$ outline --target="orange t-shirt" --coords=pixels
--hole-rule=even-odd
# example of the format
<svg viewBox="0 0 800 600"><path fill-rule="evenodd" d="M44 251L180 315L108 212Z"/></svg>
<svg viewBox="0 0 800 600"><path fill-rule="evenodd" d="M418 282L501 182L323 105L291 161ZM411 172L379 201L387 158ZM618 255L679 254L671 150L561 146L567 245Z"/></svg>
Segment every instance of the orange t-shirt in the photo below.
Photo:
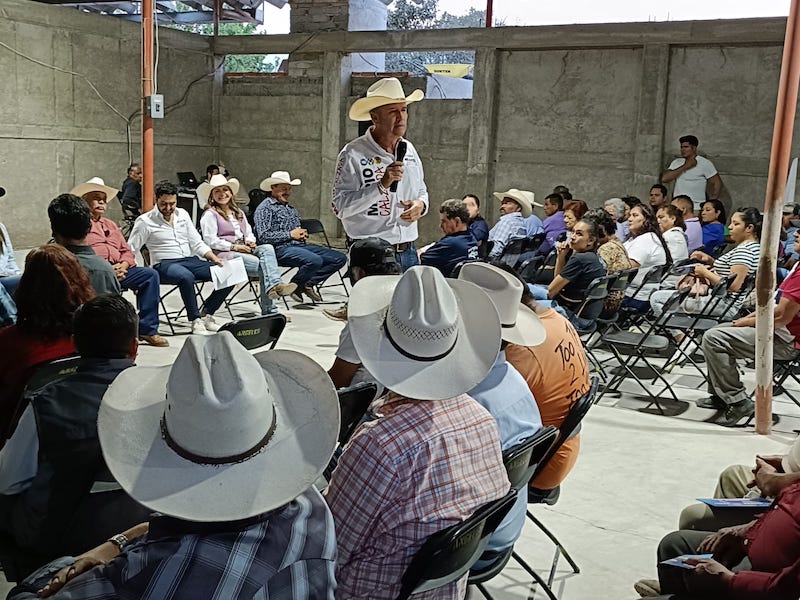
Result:
<svg viewBox="0 0 800 600"><path fill-rule="evenodd" d="M589 370L588 361L579 336L570 322L552 309L538 315L546 330L547 338L540 346L528 347L509 344L505 350L507 360L520 372L527 383L539 407L543 424L560 427L574 402L589 390ZM580 435L566 441L543 471L531 482L532 486L544 490L553 489L563 481L575 464L580 446Z"/></svg>

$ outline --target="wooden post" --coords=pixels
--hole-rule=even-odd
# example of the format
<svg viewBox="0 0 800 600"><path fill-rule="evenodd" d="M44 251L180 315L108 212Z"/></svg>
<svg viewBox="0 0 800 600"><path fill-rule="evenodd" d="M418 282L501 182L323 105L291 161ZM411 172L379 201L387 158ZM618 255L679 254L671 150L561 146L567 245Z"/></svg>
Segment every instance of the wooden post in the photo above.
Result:
<svg viewBox="0 0 800 600"><path fill-rule="evenodd" d="M773 363L774 306L773 292L775 287L776 265L786 178L789 171L792 139L800 79L800 42L798 38L800 14L797 0L792 0L786 28L771 152L765 203L760 256L756 279L756 346L755 351L756 373L756 434L769 434L772 426L772 385Z"/></svg>
<svg viewBox="0 0 800 600"><path fill-rule="evenodd" d="M142 211L146 212L152 209L154 201L154 142L153 119L149 116L145 98L153 94L153 28L154 0L142 0L142 34L143 38L142 57L142 168L143 175L142 188Z"/></svg>

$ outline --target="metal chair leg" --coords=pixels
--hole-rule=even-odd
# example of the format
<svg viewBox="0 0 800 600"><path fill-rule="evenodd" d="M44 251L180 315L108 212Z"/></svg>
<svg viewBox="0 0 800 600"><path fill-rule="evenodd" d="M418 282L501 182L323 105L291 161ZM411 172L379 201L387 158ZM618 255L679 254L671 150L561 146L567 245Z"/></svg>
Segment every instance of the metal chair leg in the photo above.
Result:
<svg viewBox="0 0 800 600"><path fill-rule="evenodd" d="M560 542L552 532L538 519L528 509L527 514L528 518L532 520L550 539L558 548L560 552L568 562L572 568L574 573L576 574L580 573L580 569Z"/></svg>
<svg viewBox="0 0 800 600"><path fill-rule="evenodd" d="M512 552L512 558L534 579L529 590L529 600L533 599L535 592L535 585L538 583L542 588L550 600L559 600L552 591L550 587L539 574L528 565L516 552Z"/></svg>

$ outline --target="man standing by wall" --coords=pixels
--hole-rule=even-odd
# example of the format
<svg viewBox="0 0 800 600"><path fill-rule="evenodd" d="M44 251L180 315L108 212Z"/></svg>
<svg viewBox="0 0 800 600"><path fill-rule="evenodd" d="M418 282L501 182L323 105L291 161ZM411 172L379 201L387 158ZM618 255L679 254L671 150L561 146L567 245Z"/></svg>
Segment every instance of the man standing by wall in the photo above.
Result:
<svg viewBox="0 0 800 600"><path fill-rule="evenodd" d="M697 154L698 138L693 135L679 137L681 157L674 160L660 178L663 183L675 182L673 192L673 198L679 195L689 196L693 200L695 212L699 211L706 198L706 188L710 183L709 199L718 199L722 188L722 181L715 167L711 161Z"/></svg>
<svg viewBox="0 0 800 600"><path fill-rule="evenodd" d="M348 143L339 154L334 182L333 197L334 212L341 221L348 237L352 239L378 237L393 245L403 271L419 263L414 243L418 236L417 220L428 211L428 196L421 159L413 145L403 137L407 128L407 105L422 99L425 95L419 89L406 96L397 78L383 78L369 87L365 98L356 99L348 115L355 121L372 121L373 125L364 135Z"/></svg>
<svg viewBox="0 0 800 600"><path fill-rule="evenodd" d="M142 202L141 197L142 195L141 184L143 177L142 169L138 163L133 163L128 167L127 176L121 187L119 195L122 206L132 213L137 214L141 213Z"/></svg>

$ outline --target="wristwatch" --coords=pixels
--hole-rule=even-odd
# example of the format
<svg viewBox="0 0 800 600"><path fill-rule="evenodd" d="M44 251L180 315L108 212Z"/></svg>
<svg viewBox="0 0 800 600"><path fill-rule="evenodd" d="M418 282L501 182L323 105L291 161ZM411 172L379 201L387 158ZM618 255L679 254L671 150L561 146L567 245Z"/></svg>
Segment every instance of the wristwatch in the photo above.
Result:
<svg viewBox="0 0 800 600"><path fill-rule="evenodd" d="M107 541L117 546L120 552L124 549L124 548L129 542L128 538L123 534L116 534L109 538Z"/></svg>

